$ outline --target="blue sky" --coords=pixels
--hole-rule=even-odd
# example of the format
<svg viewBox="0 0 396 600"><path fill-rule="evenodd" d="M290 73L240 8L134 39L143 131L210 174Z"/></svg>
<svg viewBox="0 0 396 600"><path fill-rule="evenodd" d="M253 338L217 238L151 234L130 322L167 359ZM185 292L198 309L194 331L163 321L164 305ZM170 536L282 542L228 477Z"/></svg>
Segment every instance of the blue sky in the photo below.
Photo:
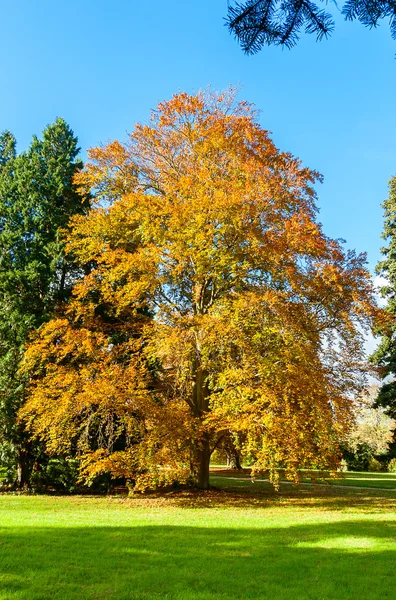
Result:
<svg viewBox="0 0 396 600"><path fill-rule="evenodd" d="M58 116L65 117L78 136L83 150L111 139L124 139L136 122L146 120L157 103L182 90L192 92L211 86L215 89L225 89L229 84L241 86L240 98L254 102L261 111L260 123L271 132L277 146L301 158L305 164L320 171L326 182L318 187L320 219L328 236L346 238L348 247L367 252L371 270L380 258L382 219L381 203L387 195L387 182L396 171L396 76L396 42L392 42L386 22L376 30L368 31L358 24L346 23L336 14L337 27L330 40L316 43L312 36L305 36L292 51L268 47L255 56L246 57L224 26L227 0L153 0L145 4L136 0L56 0L20 0L14 3L9 0L1 6L1 58L0 130L9 129L16 135L21 150L28 146L32 134L37 134Z"/></svg>

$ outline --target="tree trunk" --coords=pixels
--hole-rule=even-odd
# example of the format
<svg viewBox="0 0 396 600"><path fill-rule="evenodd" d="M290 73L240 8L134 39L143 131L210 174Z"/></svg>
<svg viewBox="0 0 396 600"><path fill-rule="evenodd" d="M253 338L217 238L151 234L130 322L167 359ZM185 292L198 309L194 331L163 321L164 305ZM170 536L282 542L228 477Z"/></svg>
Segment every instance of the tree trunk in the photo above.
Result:
<svg viewBox="0 0 396 600"><path fill-rule="evenodd" d="M20 489L30 487L31 465L31 457L30 453L28 449L19 449L17 453L17 471L16 486Z"/></svg>
<svg viewBox="0 0 396 600"><path fill-rule="evenodd" d="M240 457L237 451L233 450L234 451L228 451L226 452L227 458L227 468L233 470L241 470L242 468L240 460Z"/></svg>
<svg viewBox="0 0 396 600"><path fill-rule="evenodd" d="M209 481L209 477L210 455L211 455L210 448L210 442L208 434L204 434L204 436L201 441L200 446L197 452L198 473L197 482L197 486L199 489L206 490L210 487Z"/></svg>
<svg viewBox="0 0 396 600"><path fill-rule="evenodd" d="M209 401L208 403L209 391L207 381L208 374L203 369L199 358L195 358L192 367L194 379L192 394L192 401L193 415L201 421L209 409ZM195 481L198 488L205 490L209 489L209 468L211 451L210 450L210 440L208 432L204 432L200 438L196 440L195 457Z"/></svg>

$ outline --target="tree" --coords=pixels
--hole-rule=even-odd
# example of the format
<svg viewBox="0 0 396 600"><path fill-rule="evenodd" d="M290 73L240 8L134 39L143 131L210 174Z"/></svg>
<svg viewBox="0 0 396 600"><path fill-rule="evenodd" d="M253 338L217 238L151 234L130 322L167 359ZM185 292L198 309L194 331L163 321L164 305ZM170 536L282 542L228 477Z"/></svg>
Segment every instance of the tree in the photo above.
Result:
<svg viewBox="0 0 396 600"><path fill-rule="evenodd" d="M315 34L318 40L328 37L334 29L334 20L331 14L310 0L288 0L284 3L277 0L245 0L245 2L234 2L229 4L227 22L229 29L235 36L246 53L251 54L258 52L265 45L278 45L290 48L296 44L303 29L308 34ZM396 39L396 9L394 3L390 0L365 2L364 0L347 0L342 8L342 13L346 20L352 21L357 20L368 28L376 27L381 19L389 18L392 38Z"/></svg>
<svg viewBox="0 0 396 600"><path fill-rule="evenodd" d="M364 257L343 250L338 242L325 236L316 218L314 182L320 177L287 153L279 152L257 121L252 105L236 102L232 92L220 94L177 95L154 110L149 125L137 125L125 146L117 142L90 151L90 164L76 177L84 193L95 190L97 205L88 215L74 218L68 249L84 264L91 264L93 269L78 282L65 319L46 324L27 352L26 367L32 378L28 400L21 414L32 434L44 441L50 451L80 452L86 477L105 471L145 486L173 480L192 481L203 490L209 486L209 459L214 448L228 438L239 441L257 469L271 469L274 481L280 465L295 479L301 466L337 467L339 454L338 441L351 421L351 395L359 390L364 380L362 330L372 324L379 315Z"/></svg>
<svg viewBox="0 0 396 600"><path fill-rule="evenodd" d="M385 408L375 406L378 393L378 385L370 386L361 399L361 403L356 408L356 421L352 429L348 434L346 441L347 448L352 452L356 452L360 446L366 446L370 451L372 456L386 454L393 439L393 431L395 427L395 421L385 414Z"/></svg>
<svg viewBox="0 0 396 600"><path fill-rule="evenodd" d="M384 212L384 228L382 236L387 242L386 246L382 248L383 260L378 263L376 270L377 274L383 277L387 283L381 287L380 294L387 300L386 310L390 317L385 327L377 331L383 335L378 349L373 354L370 360L378 366L380 377L385 381L380 390L376 405L385 407L389 416L396 419L396 384L395 380L396 368L396 323L395 319L396 311L396 238L395 234L396 218L396 176L390 180L389 189L389 195L383 204Z"/></svg>
<svg viewBox="0 0 396 600"><path fill-rule="evenodd" d="M379 328L377 333L382 335L380 344L371 357L371 361L378 366L378 373L383 382L376 401L376 406L385 408L386 412L392 419L396 419L396 384L395 380L396 368L396 291L396 238L395 234L396 216L396 177L392 177L389 184L389 195L383 204L384 212L384 228L382 236L387 242L386 246L382 248L383 260L378 263L376 272L386 280L386 285L382 286L380 292L382 297L386 299L386 311L389 317L385 326ZM395 437L390 447L390 454L395 456L396 448Z"/></svg>
<svg viewBox="0 0 396 600"><path fill-rule="evenodd" d="M16 415L26 396L26 378L18 372L25 345L31 333L52 317L58 304L66 300L71 290L75 265L64 255L64 244L61 238L61 230L66 227L70 216L84 211L88 199L81 197L72 181L73 175L83 166L78 157L79 150L77 138L63 119L58 119L44 130L42 141L35 136L28 151L17 155L15 138L7 131L0 136L0 435L2 443L12 447L18 469L18 484L22 486L29 481L32 458L32 445L23 429L17 422Z"/></svg>

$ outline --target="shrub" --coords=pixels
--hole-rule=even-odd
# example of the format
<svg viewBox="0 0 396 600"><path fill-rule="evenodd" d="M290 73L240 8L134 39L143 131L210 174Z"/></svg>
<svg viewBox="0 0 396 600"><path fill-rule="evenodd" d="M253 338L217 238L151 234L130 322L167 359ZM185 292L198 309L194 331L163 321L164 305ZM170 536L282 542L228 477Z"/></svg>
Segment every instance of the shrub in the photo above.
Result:
<svg viewBox="0 0 396 600"><path fill-rule="evenodd" d="M388 472L392 473L396 473L396 458L392 458L389 462L387 468Z"/></svg>
<svg viewBox="0 0 396 600"><path fill-rule="evenodd" d="M63 458L49 459L48 464L40 465L39 469L33 471L31 479L31 483L33 487L39 490L50 489L60 492L66 492L70 493L76 491L78 487L77 483L78 477L78 461Z"/></svg>
<svg viewBox="0 0 396 600"><path fill-rule="evenodd" d="M367 444L359 444L354 452L345 447L343 450L343 458L346 462L348 466L348 471L367 471L369 466L370 461L372 458L372 452L370 448Z"/></svg>
<svg viewBox="0 0 396 600"><path fill-rule="evenodd" d="M380 462L376 459L375 458L371 458L369 461L368 466L368 471L371 472L381 472L382 470L382 466Z"/></svg>

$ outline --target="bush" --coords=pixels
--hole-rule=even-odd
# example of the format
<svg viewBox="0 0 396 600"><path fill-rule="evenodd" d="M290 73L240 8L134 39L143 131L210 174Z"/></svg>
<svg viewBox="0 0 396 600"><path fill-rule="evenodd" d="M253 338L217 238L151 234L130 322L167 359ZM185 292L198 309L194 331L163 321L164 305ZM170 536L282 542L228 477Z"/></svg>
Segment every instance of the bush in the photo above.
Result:
<svg viewBox="0 0 396 600"><path fill-rule="evenodd" d="M396 473L396 458L392 458L389 462L387 468L388 472L392 473Z"/></svg>
<svg viewBox="0 0 396 600"><path fill-rule="evenodd" d="M369 466L370 461L373 457L372 452L369 446L365 444L359 444L354 452L345 447L343 450L343 459L346 461L349 471L367 471Z"/></svg>
<svg viewBox="0 0 396 600"><path fill-rule="evenodd" d="M11 445L4 441L0 439L0 484L2 485L11 483L15 480L16 474L15 454Z"/></svg>
<svg viewBox="0 0 396 600"><path fill-rule="evenodd" d="M377 459L373 458L372 457L369 461L368 466L368 471L371 472L381 472L382 470L382 465Z"/></svg>
<svg viewBox="0 0 396 600"><path fill-rule="evenodd" d="M60 458L48 460L47 464L43 465L38 465L38 469L33 471L31 478L31 485L38 490L51 489L55 491L71 493L77 491L78 486L77 482L79 474L78 469L79 462L75 460Z"/></svg>

